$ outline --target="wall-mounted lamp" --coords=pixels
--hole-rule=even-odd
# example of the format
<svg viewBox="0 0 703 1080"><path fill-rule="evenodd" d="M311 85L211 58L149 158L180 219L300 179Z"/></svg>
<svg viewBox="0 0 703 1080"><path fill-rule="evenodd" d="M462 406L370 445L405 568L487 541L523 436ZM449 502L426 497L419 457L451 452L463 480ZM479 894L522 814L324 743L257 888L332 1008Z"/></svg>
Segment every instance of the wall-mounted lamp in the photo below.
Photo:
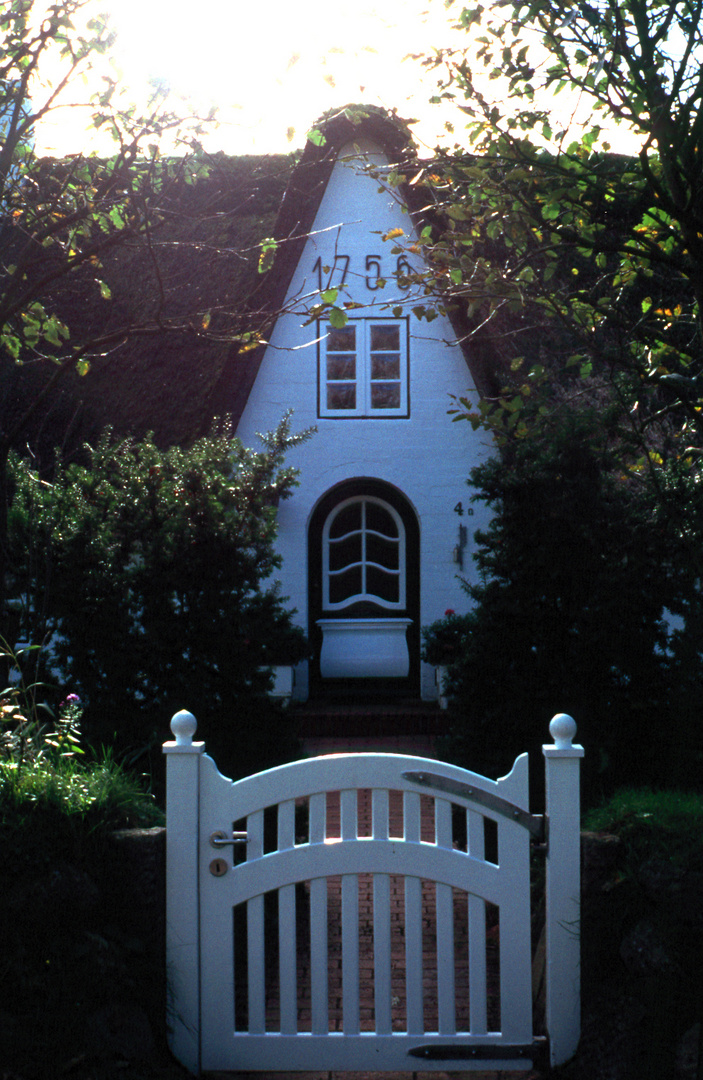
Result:
<svg viewBox="0 0 703 1080"><path fill-rule="evenodd" d="M467 531L466 527L459 523L458 530L458 541L453 550L453 562L463 568L463 551L467 543Z"/></svg>

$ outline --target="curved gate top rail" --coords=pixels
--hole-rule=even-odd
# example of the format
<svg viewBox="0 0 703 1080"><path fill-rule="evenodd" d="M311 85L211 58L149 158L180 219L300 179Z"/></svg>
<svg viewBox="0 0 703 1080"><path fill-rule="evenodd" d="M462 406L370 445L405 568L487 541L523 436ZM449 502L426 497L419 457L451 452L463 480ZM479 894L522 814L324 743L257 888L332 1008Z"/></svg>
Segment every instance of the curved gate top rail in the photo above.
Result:
<svg viewBox="0 0 703 1080"><path fill-rule="evenodd" d="M188 712L172 719L175 741L167 744L167 947L169 969L171 1049L189 1070L418 1070L530 1068L536 1045L532 1032L529 849L531 839L544 839L544 818L529 813L527 754L520 756L507 776L495 781L444 762L396 754L340 754L294 762L236 782L227 779L193 739L197 722ZM575 723L562 715L549 726L556 743L543 747L547 777L547 959L546 1024L551 1064L560 1064L574 1054L579 1035L579 760L583 749L572 745Z"/></svg>

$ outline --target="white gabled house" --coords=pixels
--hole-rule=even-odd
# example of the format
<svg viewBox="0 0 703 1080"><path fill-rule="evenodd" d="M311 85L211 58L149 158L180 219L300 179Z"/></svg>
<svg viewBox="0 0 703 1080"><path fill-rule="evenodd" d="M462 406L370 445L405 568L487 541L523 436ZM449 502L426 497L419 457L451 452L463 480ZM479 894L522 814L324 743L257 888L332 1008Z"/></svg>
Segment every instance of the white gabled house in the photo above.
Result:
<svg viewBox="0 0 703 1080"><path fill-rule="evenodd" d="M255 445L257 432L274 429L285 412L292 409L294 430L315 426L318 432L292 454L290 462L300 470L300 485L279 510L280 581L315 649L313 659L295 671L293 697L299 700L341 691L348 697L374 690L428 701L437 698L436 672L420 661L421 627L468 604L459 577L472 577L471 541L486 509L472 507L466 482L470 469L490 452L487 436L449 418L450 395L479 394L488 384L479 357L456 341L461 333L446 314L429 321L412 313L418 296L394 276L419 255L406 253L418 225L410 187L384 185L379 178L407 152L407 139L394 121L371 111L359 121L341 116L323 126L324 145L309 143L286 193L277 227L278 255L268 276L272 310L281 310L266 347L239 365L231 392L238 435L246 445ZM304 313L331 287L339 290L337 305L353 302L346 325L334 327L325 317L309 322ZM403 231L403 254L382 238L395 228Z"/></svg>

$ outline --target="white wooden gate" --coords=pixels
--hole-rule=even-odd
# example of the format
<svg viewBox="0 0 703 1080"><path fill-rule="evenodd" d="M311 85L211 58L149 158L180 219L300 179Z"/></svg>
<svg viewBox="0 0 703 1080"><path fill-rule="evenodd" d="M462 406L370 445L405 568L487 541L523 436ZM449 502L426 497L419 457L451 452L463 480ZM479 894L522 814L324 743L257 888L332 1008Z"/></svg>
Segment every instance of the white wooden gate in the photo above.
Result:
<svg viewBox="0 0 703 1080"><path fill-rule="evenodd" d="M560 1064L573 1055L579 1038L579 820L578 775L582 748L571 746L576 724L567 716L555 717L550 728L556 745L546 747L548 834L544 819L529 814L527 754L517 759L509 775L496 781L435 760L392 754L341 754L295 762L234 783L223 776L193 737L196 725L191 713L177 713L171 723L176 742L167 743L167 944L172 1051L191 1072L269 1070L400 1071L529 1069L536 1051L532 1022L530 890L530 842L539 836L547 851L547 1029L551 1064Z"/></svg>

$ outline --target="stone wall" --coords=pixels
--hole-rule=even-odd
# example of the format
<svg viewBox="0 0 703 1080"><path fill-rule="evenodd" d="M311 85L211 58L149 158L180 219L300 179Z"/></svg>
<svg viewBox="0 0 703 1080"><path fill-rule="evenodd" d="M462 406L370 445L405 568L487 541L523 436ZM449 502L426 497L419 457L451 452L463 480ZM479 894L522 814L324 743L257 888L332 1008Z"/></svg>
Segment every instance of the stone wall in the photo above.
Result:
<svg viewBox="0 0 703 1080"><path fill-rule="evenodd" d="M19 856L0 890L6 923L4 935L2 990L0 997L0 1044L3 1048L2 1067L14 1070L7 1075L46 1079L68 1075L76 1080L130 1076L130 1080L159 1077L163 1080L187 1075L171 1058L166 1048L165 889L165 828L116 831L99 845L75 851L70 859L50 853Z"/></svg>
<svg viewBox="0 0 703 1080"><path fill-rule="evenodd" d="M164 948L165 874L165 828L116 831L91 858L66 860L45 854L15 853L12 873L3 875L0 891L5 924L0 990L0 1044L3 1048L2 1066L10 1076L107 1080L128 1075L131 1080L176 1080L187 1076L166 1051L166 972ZM622 844L616 836L583 834L582 946L583 1034L577 1058L560 1072L565 1080L694 1079L697 1075L703 986L703 868L681 866L665 859L651 859L633 873L624 871Z"/></svg>
<svg viewBox="0 0 703 1080"><path fill-rule="evenodd" d="M697 1071L703 994L703 868L679 865L665 858L652 858L633 871L625 866L623 847L617 836L585 833L582 837L583 867L582 902L582 966L583 1018L582 1037L577 1059L563 1072L572 1080L664 1080L675 1077L687 1080L703 1075Z"/></svg>

